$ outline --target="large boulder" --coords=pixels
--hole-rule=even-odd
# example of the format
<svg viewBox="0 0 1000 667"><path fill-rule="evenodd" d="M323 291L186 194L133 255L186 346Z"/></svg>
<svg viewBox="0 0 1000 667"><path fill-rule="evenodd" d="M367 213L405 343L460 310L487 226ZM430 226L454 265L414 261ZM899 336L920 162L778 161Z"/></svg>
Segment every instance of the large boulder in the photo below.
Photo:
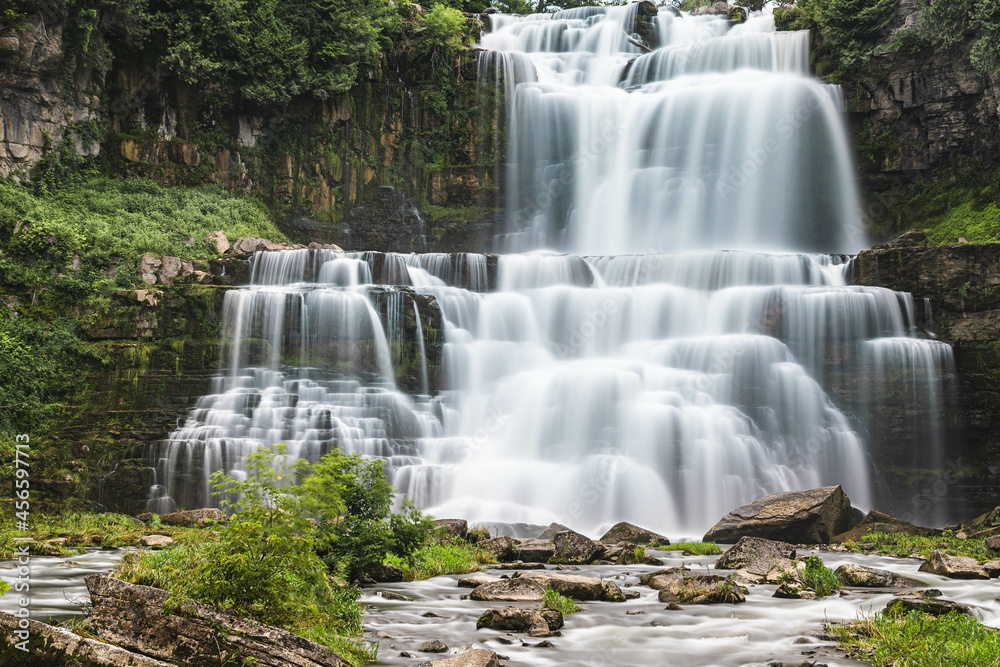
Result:
<svg viewBox="0 0 1000 667"><path fill-rule="evenodd" d="M53 626L34 620L20 619L12 614L0 611L0 633L5 639L0 640L0 664L22 667L51 667L55 665L85 665L95 667L174 667L177 663L158 660L91 638L78 635L66 628ZM23 641L28 641L28 651L22 651L16 646Z"/></svg>
<svg viewBox="0 0 1000 667"><path fill-rule="evenodd" d="M647 580L650 587L659 590L659 602L679 604L699 604L738 603L745 602L745 591L740 585L726 577L692 571L684 567L676 567L651 574Z"/></svg>
<svg viewBox="0 0 1000 667"><path fill-rule="evenodd" d="M994 536L986 539L985 544L986 548L992 551L1000 551L1000 536Z"/></svg>
<svg viewBox="0 0 1000 667"><path fill-rule="evenodd" d="M511 560L515 543L512 537L504 535L496 538L479 541L478 546L488 552L495 560L503 562Z"/></svg>
<svg viewBox="0 0 1000 667"><path fill-rule="evenodd" d="M156 588L134 585L102 575L91 575L85 578L94 608L88 618L90 627L100 639L127 650L172 663L186 665L244 664L252 658L253 664L263 667L283 667L290 664L302 667L349 667L349 663L327 648L281 629L270 627L205 604L191 602L183 604L181 609L165 605L169 596L167 592Z"/></svg>
<svg viewBox="0 0 1000 667"><path fill-rule="evenodd" d="M519 632L525 632L530 636L551 636L563 627L563 614L557 610L549 609L527 609L508 607L488 610L482 614L477 623L477 629L485 628L502 631Z"/></svg>
<svg viewBox="0 0 1000 667"><path fill-rule="evenodd" d="M753 537L745 537L738 540L735 545L724 552L715 566L718 569L738 570L751 568L756 571L767 572L776 561L787 560L795 560L797 551L793 545L783 542Z"/></svg>
<svg viewBox="0 0 1000 667"><path fill-rule="evenodd" d="M652 531L647 530L626 522L620 522L607 531L600 539L600 543L615 545L622 543L627 543L635 545L647 545L653 543L657 543L661 545L669 545L670 542L668 538Z"/></svg>
<svg viewBox="0 0 1000 667"><path fill-rule="evenodd" d="M601 557L604 551L603 547L598 543L579 533L567 530L557 533L553 538L555 552L550 562L568 564L588 564Z"/></svg>
<svg viewBox="0 0 1000 667"><path fill-rule="evenodd" d="M923 586L922 582L888 571L851 563L845 563L837 568L835 573L842 585L849 587L880 588L886 587L891 588L905 588Z"/></svg>
<svg viewBox="0 0 1000 667"><path fill-rule="evenodd" d="M732 543L743 537L751 536L802 544L828 544L833 537L850 529L855 523L850 501L839 485L804 491L797 491L773 494L738 508L719 521L704 537L705 542Z"/></svg>
<svg viewBox="0 0 1000 667"><path fill-rule="evenodd" d="M460 519L440 519L435 521L435 528L437 532L445 534L458 539L465 540L468 534L468 524L466 520Z"/></svg>
<svg viewBox="0 0 1000 667"><path fill-rule="evenodd" d="M532 580L544 588L552 589L564 596L583 601L598 601L625 602L625 596L619 587L611 581L578 575L558 573L547 571L536 571L517 574L516 578Z"/></svg>
<svg viewBox="0 0 1000 667"><path fill-rule="evenodd" d="M554 522L553 522L540 534L539 534L537 539L544 540L551 540L557 533L570 530L567 526Z"/></svg>
<svg viewBox="0 0 1000 667"><path fill-rule="evenodd" d="M501 578L487 575L477 574L463 578L458 581L458 586L466 588L476 588L482 585L497 582L502 580Z"/></svg>
<svg viewBox="0 0 1000 667"><path fill-rule="evenodd" d="M887 604L886 611L893 614L904 615L912 611L918 611L935 616L940 616L955 612L975 617L973 610L967 605L947 600L928 598L913 598L907 597L892 600Z"/></svg>
<svg viewBox="0 0 1000 667"><path fill-rule="evenodd" d="M517 540L512 553L512 558L519 560L525 563L548 563L554 557L556 550L554 544L551 540L533 539Z"/></svg>
<svg viewBox="0 0 1000 667"><path fill-rule="evenodd" d="M495 652L484 649L475 649L466 652L454 657L436 660L419 664L415 667L499 667L499 657Z"/></svg>
<svg viewBox="0 0 1000 667"><path fill-rule="evenodd" d="M969 557L951 556L941 551L933 551L919 568L920 571L956 579L990 579L990 574L974 559Z"/></svg>
<svg viewBox="0 0 1000 667"><path fill-rule="evenodd" d="M227 521L225 514L220 510L216 508L203 508L191 510L181 511L160 515L160 522L167 525L185 527L201 527L223 523Z"/></svg>
<svg viewBox="0 0 1000 667"><path fill-rule="evenodd" d="M893 534L900 533L917 536L931 536L940 535L941 531L933 529L920 527L913 524L872 509L864 519L851 529L847 531L834 536L832 542L838 544L850 542L857 542L870 533L880 533Z"/></svg>
<svg viewBox="0 0 1000 667"><path fill-rule="evenodd" d="M1000 577L1000 560L994 560L982 564L983 569L989 574L991 578L996 578Z"/></svg>
<svg viewBox="0 0 1000 667"><path fill-rule="evenodd" d="M530 579L519 577L507 579L502 579L492 582L483 584L474 589L470 595L471 600L481 601L530 602L540 602L545 594L545 587L539 583Z"/></svg>

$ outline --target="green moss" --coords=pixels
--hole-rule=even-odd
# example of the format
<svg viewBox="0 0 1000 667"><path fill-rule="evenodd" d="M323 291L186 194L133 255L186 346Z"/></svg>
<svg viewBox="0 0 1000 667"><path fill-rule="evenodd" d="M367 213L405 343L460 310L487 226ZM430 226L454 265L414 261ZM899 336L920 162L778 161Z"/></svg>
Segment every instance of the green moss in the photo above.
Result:
<svg viewBox="0 0 1000 667"><path fill-rule="evenodd" d="M716 555L722 554L722 549L715 543L707 542L681 542L663 546L654 546L651 548L660 549L666 551L683 551L690 554L699 556Z"/></svg>
<svg viewBox="0 0 1000 667"><path fill-rule="evenodd" d="M983 563L995 558L985 546L985 539L959 539L950 531L945 531L945 535L929 537L914 536L902 533L870 533L854 542L849 542L843 545L851 551L863 553L876 553L900 557L928 557L932 551L942 551L950 555L971 557Z"/></svg>

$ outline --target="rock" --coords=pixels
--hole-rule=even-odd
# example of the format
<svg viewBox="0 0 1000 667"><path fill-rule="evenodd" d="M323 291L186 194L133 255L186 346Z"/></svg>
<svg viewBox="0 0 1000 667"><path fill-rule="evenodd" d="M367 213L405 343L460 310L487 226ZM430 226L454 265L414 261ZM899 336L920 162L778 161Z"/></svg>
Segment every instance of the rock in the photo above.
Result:
<svg viewBox="0 0 1000 667"><path fill-rule="evenodd" d="M805 568L805 564L801 561L795 561L788 559L775 559L768 564L764 564L758 569L753 566L739 569L733 576L734 581L745 584L777 584L791 577L800 578Z"/></svg>
<svg viewBox="0 0 1000 667"><path fill-rule="evenodd" d="M128 583L102 575L91 575L85 578L94 608L88 619L91 631L104 641L127 650L138 651L149 657L180 665L213 665L228 661L241 665L253 657L253 664L262 667L281 667L292 664L301 667L350 667L348 663L329 649L283 630L263 625L205 604L190 602L184 603L181 609L167 611L164 607L169 595L166 591ZM220 646L224 646L226 655L220 659Z"/></svg>
<svg viewBox="0 0 1000 667"><path fill-rule="evenodd" d="M153 284L157 282L157 274L162 264L162 262L159 257L147 254L142 256L139 261L138 267L139 279L146 283Z"/></svg>
<svg viewBox="0 0 1000 667"><path fill-rule="evenodd" d="M403 581L403 572L401 566L392 565L383 563L372 567L366 574L374 581L378 583L394 583Z"/></svg>
<svg viewBox="0 0 1000 667"><path fill-rule="evenodd" d="M502 579L494 582L483 584L474 589L470 595L471 600L481 601L534 602L542 601L545 591L544 586L528 578L517 577L509 579Z"/></svg>
<svg viewBox="0 0 1000 667"><path fill-rule="evenodd" d="M975 617L974 613L969 606L951 601L929 598L911 598L907 597L891 600L886 607L886 611L895 614L906 614L912 611L920 611L935 616L956 612Z"/></svg>
<svg viewBox="0 0 1000 667"><path fill-rule="evenodd" d="M716 569L746 570L752 573L764 576L777 564L795 559L796 555L795 547L787 543L753 537L743 537L722 555L715 565Z"/></svg>
<svg viewBox="0 0 1000 667"><path fill-rule="evenodd" d="M19 626L22 620L12 614L0 611L0 627L4 648L0 649L0 662L21 667L48 667L52 665L77 665L123 667L175 667L175 663L158 660L95 639L82 637L65 628L52 626L38 621L25 619L26 628ZM23 653L14 646L23 640L15 633L19 630L26 630L31 638L30 652ZM10 654L17 657L8 662L2 657Z"/></svg>
<svg viewBox="0 0 1000 667"><path fill-rule="evenodd" d="M386 600L397 601L410 601L410 598L406 597L406 596L396 592L384 590L380 590L375 593Z"/></svg>
<svg viewBox="0 0 1000 667"><path fill-rule="evenodd" d="M514 543L513 538L505 535L496 538L480 541L477 545L488 552L499 562L508 561L512 558Z"/></svg>
<svg viewBox="0 0 1000 667"><path fill-rule="evenodd" d="M161 258L161 266L158 274L159 282L163 284L172 284L173 280L181 273L182 265L181 261L178 257L165 256Z"/></svg>
<svg viewBox="0 0 1000 667"><path fill-rule="evenodd" d="M435 521L436 531L465 541L468 534L468 524L466 520L458 519L441 519Z"/></svg>
<svg viewBox="0 0 1000 667"><path fill-rule="evenodd" d="M996 578L1000 577L1000 560L995 560L984 563L982 566L985 571L989 574L991 578Z"/></svg>
<svg viewBox="0 0 1000 667"><path fill-rule="evenodd" d="M726 577L692 571L684 567L677 567L650 574L647 580L650 587L659 590L659 600L666 603L707 604L745 602L745 594L741 586Z"/></svg>
<svg viewBox="0 0 1000 667"><path fill-rule="evenodd" d="M477 622L477 629L485 628L502 631L525 632L530 636L551 636L563 627L563 614L557 610L549 609L525 609L508 607L497 609L491 609L484 612Z"/></svg>
<svg viewBox="0 0 1000 667"><path fill-rule="evenodd" d="M136 519L144 523L149 523L152 519L153 516L151 512L146 512L136 515Z"/></svg>
<svg viewBox="0 0 1000 667"><path fill-rule="evenodd" d="M556 562L570 564L588 564L601 557L604 551L601 545L581 534L568 530L556 534L552 540L556 551L550 562Z"/></svg>
<svg viewBox="0 0 1000 667"><path fill-rule="evenodd" d="M553 522L540 534L539 534L537 539L544 540L552 540L557 533L570 530L569 528L561 524Z"/></svg>
<svg viewBox="0 0 1000 667"><path fill-rule="evenodd" d="M168 547L175 544L175 540L165 535L148 535L140 538L139 542L141 546L156 549Z"/></svg>
<svg viewBox="0 0 1000 667"><path fill-rule="evenodd" d="M834 536L832 542L838 544L849 542L857 542L869 533L884 533L891 534L902 533L917 536L929 536L940 535L941 531L921 527L874 510L871 510L863 520L850 530Z"/></svg>
<svg viewBox="0 0 1000 667"><path fill-rule="evenodd" d="M545 571L522 573L515 578L532 580L542 587L554 590L560 594L581 601L600 601L621 602L625 601L625 597L620 588L612 582L601 579L579 575L567 574Z"/></svg>
<svg viewBox="0 0 1000 667"><path fill-rule="evenodd" d="M225 233L221 231L214 231L204 237L202 240L214 246L216 250L219 254L224 254L232 247Z"/></svg>
<svg viewBox="0 0 1000 667"><path fill-rule="evenodd" d="M898 597L913 597L922 598L929 597L931 598L943 595L942 590L930 588L932 589L925 589L913 591L904 591L893 594Z"/></svg>
<svg viewBox="0 0 1000 667"><path fill-rule="evenodd" d="M791 599L815 599L817 596L816 592L811 590L801 581L792 580L781 582L773 596L774 598Z"/></svg>
<svg viewBox="0 0 1000 667"><path fill-rule="evenodd" d="M719 521L704 537L705 542L730 543L735 542L742 537L758 537L801 544L828 544L835 535L848 531L855 524L850 501L839 485L806 491L795 491L770 495L738 508Z"/></svg>
<svg viewBox="0 0 1000 667"><path fill-rule="evenodd" d="M919 569L920 572L926 572L956 579L989 579L990 575L986 571L975 559L969 557L951 556L939 551L933 551Z"/></svg>
<svg viewBox="0 0 1000 667"><path fill-rule="evenodd" d="M603 544L619 544L623 542L636 545L646 545L655 542L661 545L670 545L669 539L661 535L626 522L620 522L607 531L599 540Z"/></svg>
<svg viewBox="0 0 1000 667"><path fill-rule="evenodd" d="M221 510L214 508L203 508L201 509L189 510L160 515L160 522L167 525L186 527L202 527L214 525L221 523L226 523L227 519L225 515Z"/></svg>
<svg viewBox="0 0 1000 667"><path fill-rule="evenodd" d="M448 651L448 646L439 640L431 640L420 645L420 646L417 650L421 652L434 653L443 653Z"/></svg>
<svg viewBox="0 0 1000 667"><path fill-rule="evenodd" d="M553 557L555 553L555 547L553 542L549 540L533 539L535 540L517 540L513 553L513 557L525 563L548 563Z"/></svg>
<svg viewBox="0 0 1000 667"><path fill-rule="evenodd" d="M914 579L896 574L892 572L851 563L845 563L837 568L835 573L842 584L849 587L881 588L883 587L896 588L919 587L923 583Z"/></svg>
<svg viewBox="0 0 1000 667"><path fill-rule="evenodd" d="M485 575L474 575L463 578L458 581L458 586L466 588L475 588L485 584L501 581L501 578Z"/></svg>
<svg viewBox="0 0 1000 667"><path fill-rule="evenodd" d="M986 548L992 551L1000 551L1000 536L994 536L986 539L985 544Z"/></svg>
<svg viewBox="0 0 1000 667"><path fill-rule="evenodd" d="M483 649L475 649L464 653L455 657L445 659L435 660L428 663L420 663L416 667L423 667L423 665L429 665L432 667L499 667L499 657L495 652Z"/></svg>
<svg viewBox="0 0 1000 667"><path fill-rule="evenodd" d="M683 607L675 603L670 603L663 609L670 611L682 611Z"/></svg>

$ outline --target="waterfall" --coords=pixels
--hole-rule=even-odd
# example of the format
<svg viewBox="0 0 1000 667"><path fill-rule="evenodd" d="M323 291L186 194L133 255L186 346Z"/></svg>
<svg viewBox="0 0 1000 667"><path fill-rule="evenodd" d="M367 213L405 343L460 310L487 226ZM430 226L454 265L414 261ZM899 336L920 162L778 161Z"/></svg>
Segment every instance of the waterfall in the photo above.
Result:
<svg viewBox="0 0 1000 667"><path fill-rule="evenodd" d="M719 17L668 12L646 17L635 3L524 17L492 15L479 58L479 83L503 90L503 109L483 108L487 121L507 128L507 227L496 241L509 255L308 251L260 252L253 257L251 284L225 295L226 370L180 428L148 453L157 472L149 506L157 511L212 503L207 479L217 469L241 475L243 456L264 444L287 443L290 456L314 460L333 450L380 458L397 489L436 516L491 522L562 523L592 534L622 519L668 534L699 534L734 507L768 493L841 483L856 505L866 510L887 497L879 483L878 452L898 447L910 452L915 466L941 467L944 405L953 389L952 351L922 330L911 295L848 284L850 253L865 245L838 90L808 76L808 33L777 33L769 16L755 16L737 27Z"/></svg>

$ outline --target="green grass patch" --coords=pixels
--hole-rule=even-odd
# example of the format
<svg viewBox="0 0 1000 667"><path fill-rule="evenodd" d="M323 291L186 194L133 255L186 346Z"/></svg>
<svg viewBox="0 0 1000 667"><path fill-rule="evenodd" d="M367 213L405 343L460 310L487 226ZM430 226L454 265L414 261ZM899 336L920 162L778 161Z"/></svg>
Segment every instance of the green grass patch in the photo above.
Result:
<svg viewBox="0 0 1000 667"><path fill-rule="evenodd" d="M803 582L819 596L827 596L841 588L840 581L834 572L825 566L820 558L815 556L805 557L806 568L802 576Z"/></svg>
<svg viewBox="0 0 1000 667"><path fill-rule="evenodd" d="M1000 632L985 627L972 617L955 613L937 617L914 611L904 616L894 616L881 611L844 626L831 625L826 629L851 656L872 662L876 667L939 667L1000 666Z"/></svg>
<svg viewBox="0 0 1000 667"><path fill-rule="evenodd" d="M985 539L959 539L949 531L945 531L945 535L928 537L915 536L901 533L870 533L856 541L845 543L845 547L852 551L862 553L876 553L899 557L928 557L932 551L942 551L953 556L965 556L974 558L981 563L995 559L985 546Z"/></svg>
<svg viewBox="0 0 1000 667"><path fill-rule="evenodd" d="M692 555L701 556L721 555L723 551L716 543L706 542L683 542L662 546L656 546L654 545L650 548L666 551L683 551Z"/></svg>
<svg viewBox="0 0 1000 667"><path fill-rule="evenodd" d="M553 589L546 589L542 599L541 606L542 609L553 609L559 611L564 615L570 615L582 611L581 607L571 599L562 595Z"/></svg>
<svg viewBox="0 0 1000 667"><path fill-rule="evenodd" d="M402 567L404 579L408 581L422 580L438 576L454 574L467 574L479 570L481 565L496 562L490 554L472 544L439 542L423 546L414 552L411 561L390 554L385 563Z"/></svg>

